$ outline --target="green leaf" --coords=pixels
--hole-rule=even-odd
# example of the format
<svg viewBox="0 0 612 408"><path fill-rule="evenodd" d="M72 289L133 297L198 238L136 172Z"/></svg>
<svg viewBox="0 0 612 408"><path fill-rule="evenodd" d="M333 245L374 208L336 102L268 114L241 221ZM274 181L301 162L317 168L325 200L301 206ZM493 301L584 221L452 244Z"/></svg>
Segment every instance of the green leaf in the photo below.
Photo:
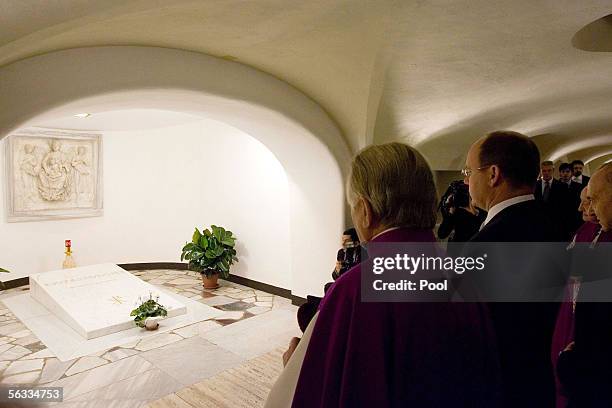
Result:
<svg viewBox="0 0 612 408"><path fill-rule="evenodd" d="M225 239L221 241L222 244L228 246L228 247L232 247L236 244L235 243L233 240Z"/></svg>
<svg viewBox="0 0 612 408"><path fill-rule="evenodd" d="M212 226L212 231L215 238L219 241L223 240L224 236L224 229L223 229L220 227Z"/></svg>
<svg viewBox="0 0 612 408"><path fill-rule="evenodd" d="M197 245L198 244L200 239L202 235L198 229L197 227L196 227L192 237L192 243Z"/></svg>
<svg viewBox="0 0 612 408"><path fill-rule="evenodd" d="M209 243L207 238L205 237L207 236L201 236L199 241L199 245L202 249L206 250L208 247Z"/></svg>
<svg viewBox="0 0 612 408"><path fill-rule="evenodd" d="M9 272L11 271L5 270L7 269L0 268L0 272L10 273Z"/></svg>

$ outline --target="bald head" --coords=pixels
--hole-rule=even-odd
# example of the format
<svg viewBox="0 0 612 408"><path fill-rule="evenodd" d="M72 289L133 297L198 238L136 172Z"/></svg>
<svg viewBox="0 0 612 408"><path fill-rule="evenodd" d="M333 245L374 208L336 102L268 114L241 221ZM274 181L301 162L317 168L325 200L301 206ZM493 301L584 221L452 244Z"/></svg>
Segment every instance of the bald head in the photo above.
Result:
<svg viewBox="0 0 612 408"><path fill-rule="evenodd" d="M476 141L469 150L466 159L466 165L464 182L469 185L469 192L474 204L478 207L488 211L494 205L509 198L532 193L539 172L540 158L539 150L533 141L525 135L511 131L495 131ZM552 166L550 176L552 180Z"/></svg>
<svg viewBox="0 0 612 408"><path fill-rule="evenodd" d="M612 163L608 163L596 171L592 176L588 186L588 197L591 203L590 207L597 217L604 231L608 231L612 230Z"/></svg>

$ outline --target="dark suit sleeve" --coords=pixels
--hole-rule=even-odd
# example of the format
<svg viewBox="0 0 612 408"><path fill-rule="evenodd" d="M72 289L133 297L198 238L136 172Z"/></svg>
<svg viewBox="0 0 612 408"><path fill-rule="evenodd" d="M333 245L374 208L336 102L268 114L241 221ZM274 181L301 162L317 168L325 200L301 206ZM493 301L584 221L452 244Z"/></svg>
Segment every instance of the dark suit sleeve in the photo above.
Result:
<svg viewBox="0 0 612 408"><path fill-rule="evenodd" d="M541 182L539 181L538 180L534 186L534 195L537 201L542 199L542 193Z"/></svg>
<svg viewBox="0 0 612 408"><path fill-rule="evenodd" d="M443 217L443 220L438 229L437 234L439 239L444 239L448 237L451 233L455 227L456 214L455 216L455 214Z"/></svg>

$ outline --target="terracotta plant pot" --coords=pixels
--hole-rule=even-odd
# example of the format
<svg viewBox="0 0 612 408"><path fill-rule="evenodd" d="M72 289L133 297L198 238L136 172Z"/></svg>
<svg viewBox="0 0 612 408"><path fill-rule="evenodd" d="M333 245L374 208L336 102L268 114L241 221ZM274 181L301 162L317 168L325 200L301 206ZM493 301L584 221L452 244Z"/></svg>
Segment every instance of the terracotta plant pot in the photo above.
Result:
<svg viewBox="0 0 612 408"><path fill-rule="evenodd" d="M153 318L149 318L145 320L145 329L150 331L157 330L159 327L158 319Z"/></svg>
<svg viewBox="0 0 612 408"><path fill-rule="evenodd" d="M218 279L219 275L218 273L215 273L209 276L206 276L203 272L202 275L203 285L204 289L216 289L220 287L218 283Z"/></svg>

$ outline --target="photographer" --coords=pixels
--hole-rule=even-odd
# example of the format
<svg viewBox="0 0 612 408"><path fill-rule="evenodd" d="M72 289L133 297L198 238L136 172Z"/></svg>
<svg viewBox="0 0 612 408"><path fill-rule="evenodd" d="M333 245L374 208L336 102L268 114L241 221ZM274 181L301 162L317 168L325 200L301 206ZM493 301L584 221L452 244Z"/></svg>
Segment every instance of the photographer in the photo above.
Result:
<svg viewBox="0 0 612 408"><path fill-rule="evenodd" d="M343 232L341 243L342 247L337 253L336 266L332 273L332 277L334 281L340 277L344 273L361 262L363 248L361 248L357 233L354 228L350 228ZM319 304L322 298L316 296L308 295L305 303L298 308L297 316L300 329L304 332L310 321L318 309ZM334 283L330 282L324 286L324 294Z"/></svg>
<svg viewBox="0 0 612 408"><path fill-rule="evenodd" d="M468 186L461 180L452 182L440 201L439 208L443 216L443 220L437 231L438 239L444 239L449 237L448 242L467 242L479 229L486 217L487 213L475 207L469 195Z"/></svg>
<svg viewBox="0 0 612 408"><path fill-rule="evenodd" d="M338 251L337 256L336 267L332 273L332 277L334 281L345 272L361 262L361 249L356 230L353 228L345 230L342 236L342 248ZM330 284L326 284L326 291L327 289Z"/></svg>

